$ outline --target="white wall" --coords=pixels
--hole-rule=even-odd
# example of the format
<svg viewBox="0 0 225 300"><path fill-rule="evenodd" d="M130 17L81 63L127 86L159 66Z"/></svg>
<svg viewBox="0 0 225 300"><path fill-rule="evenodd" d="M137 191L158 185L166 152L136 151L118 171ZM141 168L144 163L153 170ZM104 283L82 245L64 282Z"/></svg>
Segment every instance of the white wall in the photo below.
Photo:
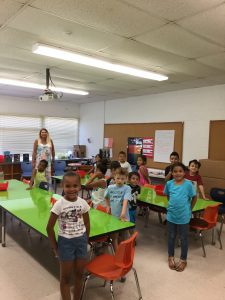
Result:
<svg viewBox="0 0 225 300"><path fill-rule="evenodd" d="M0 114L22 115L37 116L47 116L64 117L79 118L79 105L68 102L63 102L63 100L56 102L57 101L49 102L39 102L38 100L30 99L25 99L17 97L1 96L0 94Z"/></svg>
<svg viewBox="0 0 225 300"><path fill-rule="evenodd" d="M183 162L186 163L191 159L195 158L199 159L208 157L209 127L210 120L225 120L225 85L208 87L185 90L160 94L106 101L105 104L105 115L104 112L104 106L102 102L90 104L81 105L80 124L80 131L85 137L94 132L98 132L99 136L94 145L88 145L89 152L92 153L102 146L104 127L104 118L106 124L112 123L132 123L171 122L180 121L184 122L183 158Z"/></svg>
<svg viewBox="0 0 225 300"><path fill-rule="evenodd" d="M80 132L79 141L81 145L87 145L87 156L90 157L96 155L99 151L99 149L103 147L104 124L104 102L94 102L96 103L82 104L80 107ZM90 139L90 143L89 144L88 139Z"/></svg>

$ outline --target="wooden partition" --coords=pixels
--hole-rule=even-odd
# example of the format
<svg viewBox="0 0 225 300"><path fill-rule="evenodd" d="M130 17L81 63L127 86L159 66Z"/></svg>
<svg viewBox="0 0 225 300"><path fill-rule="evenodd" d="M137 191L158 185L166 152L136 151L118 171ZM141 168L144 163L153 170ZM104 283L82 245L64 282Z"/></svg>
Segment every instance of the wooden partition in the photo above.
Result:
<svg viewBox="0 0 225 300"><path fill-rule="evenodd" d="M210 121L210 125L209 144L209 156L208 154L209 159L214 160L221 160L225 161L225 120L220 120L218 121Z"/></svg>
<svg viewBox="0 0 225 300"><path fill-rule="evenodd" d="M113 138L113 159L117 160L119 151L123 151L127 152L127 145L129 137L151 137L155 138L155 130L175 130L175 134L174 151L178 152L182 161L183 137L183 122L172 122L170 123L147 123L125 124L105 124L104 129L104 138ZM167 163L154 162L153 159L148 158L147 162L147 166L154 168L164 169Z"/></svg>

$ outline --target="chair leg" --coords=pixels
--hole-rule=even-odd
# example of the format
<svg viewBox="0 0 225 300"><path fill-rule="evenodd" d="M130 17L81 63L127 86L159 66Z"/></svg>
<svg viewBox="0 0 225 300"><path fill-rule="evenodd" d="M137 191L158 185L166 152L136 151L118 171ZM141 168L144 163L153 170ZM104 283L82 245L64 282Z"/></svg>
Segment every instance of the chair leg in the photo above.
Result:
<svg viewBox="0 0 225 300"><path fill-rule="evenodd" d="M202 246L203 252L203 257L206 257L206 253L204 245L203 236L201 230L199 234L199 235L201 239Z"/></svg>
<svg viewBox="0 0 225 300"><path fill-rule="evenodd" d="M113 290L113 281L110 281L110 289L112 300L115 300Z"/></svg>
<svg viewBox="0 0 225 300"><path fill-rule="evenodd" d="M220 228L218 232L218 238L220 245L220 249L224 248L222 246L221 237L224 221L224 214L222 214L221 217L221 223Z"/></svg>
<svg viewBox="0 0 225 300"><path fill-rule="evenodd" d="M92 245L90 249L90 259L91 261L94 254L94 246Z"/></svg>
<svg viewBox="0 0 225 300"><path fill-rule="evenodd" d="M87 274L84 282L81 294L80 299L81 300L83 299L83 297L86 287L88 281L91 275L92 274Z"/></svg>
<svg viewBox="0 0 225 300"><path fill-rule="evenodd" d="M104 288L106 285L107 281L105 279L103 286Z"/></svg>
<svg viewBox="0 0 225 300"><path fill-rule="evenodd" d="M115 255L114 249L112 243L110 241L109 245L111 250L112 255Z"/></svg>
<svg viewBox="0 0 225 300"><path fill-rule="evenodd" d="M142 296L140 287L138 278L136 270L133 266L132 268L134 275L135 279L138 292L139 298L139 300L142 300L143 299Z"/></svg>
<svg viewBox="0 0 225 300"><path fill-rule="evenodd" d="M214 232L214 228L212 228L212 245L215 245Z"/></svg>

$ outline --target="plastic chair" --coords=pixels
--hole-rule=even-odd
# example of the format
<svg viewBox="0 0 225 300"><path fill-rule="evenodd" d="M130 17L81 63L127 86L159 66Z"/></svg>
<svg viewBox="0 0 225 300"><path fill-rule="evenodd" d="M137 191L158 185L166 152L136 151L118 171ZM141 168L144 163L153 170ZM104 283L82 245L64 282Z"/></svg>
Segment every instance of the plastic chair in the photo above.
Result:
<svg viewBox="0 0 225 300"><path fill-rule="evenodd" d="M57 176L64 175L64 171L66 167L66 162L64 161L56 160L54 163L54 175Z"/></svg>
<svg viewBox="0 0 225 300"><path fill-rule="evenodd" d="M143 299L142 297L136 270L133 268L133 264L135 248L135 240L137 236L138 232L135 232L129 239L120 243L115 255L103 254L95 258L85 266L89 274L86 276L81 297L82 300L88 280L92 274L93 275L104 280L105 280L104 287L107 281L110 281L110 290L112 299L114 299L113 286L113 282L118 279L125 276L131 269L133 270L137 288L139 297L139 300Z"/></svg>
<svg viewBox="0 0 225 300"><path fill-rule="evenodd" d="M210 197L215 201L220 202L223 204L219 206L218 214L221 216L221 223L219 231L218 235L219 234L221 238L221 235L225 218L225 189L219 188L212 188L210 192Z"/></svg>
<svg viewBox="0 0 225 300"><path fill-rule="evenodd" d="M199 230L199 235L201 239L202 246L203 252L203 257L206 257L206 253L204 245L203 236L202 232L208 230L212 229L212 245L214 245L215 244L214 239L214 228L216 227L217 223L219 205L213 206L209 206L204 210L203 217L199 218L195 218L191 219L190 223L190 227L196 230ZM220 244L220 249L222 249L222 245L219 233L218 235L218 239Z"/></svg>
<svg viewBox="0 0 225 300"><path fill-rule="evenodd" d="M103 246L107 246L110 247L112 254L114 254L114 250L113 248L112 241L109 235L107 235L93 240L92 241L90 245L91 249L90 250L90 258L91 260L93 256L95 251L98 246L99 245L103 244ZM99 204L96 208L98 210L102 212L107 213L106 209L107 208Z"/></svg>
<svg viewBox="0 0 225 300"><path fill-rule="evenodd" d="M21 162L21 171L22 169L21 179L26 178L31 178L32 174L32 163L30 162Z"/></svg>

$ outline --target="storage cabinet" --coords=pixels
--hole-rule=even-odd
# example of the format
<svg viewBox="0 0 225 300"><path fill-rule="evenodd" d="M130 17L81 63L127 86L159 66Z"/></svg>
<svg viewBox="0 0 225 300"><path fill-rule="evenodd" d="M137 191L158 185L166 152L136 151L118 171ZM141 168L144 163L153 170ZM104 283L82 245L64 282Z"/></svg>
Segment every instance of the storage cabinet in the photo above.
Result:
<svg viewBox="0 0 225 300"><path fill-rule="evenodd" d="M20 180L21 176L21 166L20 162L9 163L5 162L4 163L0 163L0 167L1 167L4 173L4 179L16 179Z"/></svg>

